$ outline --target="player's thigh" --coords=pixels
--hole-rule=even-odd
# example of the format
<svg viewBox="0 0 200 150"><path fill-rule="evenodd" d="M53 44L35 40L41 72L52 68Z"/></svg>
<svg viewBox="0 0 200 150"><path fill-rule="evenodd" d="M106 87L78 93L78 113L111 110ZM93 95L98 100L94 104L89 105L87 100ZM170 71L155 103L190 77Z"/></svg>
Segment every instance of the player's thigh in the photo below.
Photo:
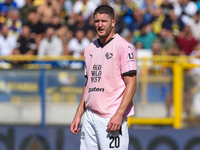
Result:
<svg viewBox="0 0 200 150"><path fill-rule="evenodd" d="M80 150L98 150L98 146L97 141L96 134L95 132L91 121L90 118L91 117L90 114L87 113L87 110L84 116L83 122L81 130L80 145Z"/></svg>
<svg viewBox="0 0 200 150"><path fill-rule="evenodd" d="M95 128L96 130L98 143L101 150L119 150L128 150L129 139L127 123L126 119L124 119L121 127L120 131L117 131L111 134L110 134L106 131L107 129L107 124L109 121L110 120L106 118L103 122L103 123L101 122L97 123Z"/></svg>

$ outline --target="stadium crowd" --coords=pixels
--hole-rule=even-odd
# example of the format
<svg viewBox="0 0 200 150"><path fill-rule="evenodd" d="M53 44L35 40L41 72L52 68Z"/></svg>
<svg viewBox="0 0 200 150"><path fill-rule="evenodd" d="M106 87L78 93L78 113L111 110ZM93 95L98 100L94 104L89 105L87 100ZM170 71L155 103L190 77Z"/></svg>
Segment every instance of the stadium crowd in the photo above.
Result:
<svg viewBox="0 0 200 150"><path fill-rule="evenodd" d="M96 7L100 5L109 5L114 8L116 15L116 21L115 32L119 34L131 43L135 45L136 52L149 52L153 55L185 55L200 56L200 0L0 0L0 56L17 55L36 55L40 56L49 55L53 56L58 55L73 55L76 57L83 55L85 48L97 37L93 25L93 12ZM186 109L188 109L191 97L190 93L191 89L187 87L186 96ZM168 115L172 99L172 93L167 94L167 101ZM188 85L193 86L193 81ZM190 73L187 73L190 79Z"/></svg>
<svg viewBox="0 0 200 150"><path fill-rule="evenodd" d="M82 55L86 46L97 37L96 36L93 26L93 22L92 13L97 6L103 4L112 6L116 13L116 23L115 32L121 35L131 43L135 45L137 51L142 49L151 51L155 55L178 55L182 54L187 55L196 55L195 52L199 46L200 36L200 0L133 0L0 0L0 55L41 55L72 55L77 56Z"/></svg>

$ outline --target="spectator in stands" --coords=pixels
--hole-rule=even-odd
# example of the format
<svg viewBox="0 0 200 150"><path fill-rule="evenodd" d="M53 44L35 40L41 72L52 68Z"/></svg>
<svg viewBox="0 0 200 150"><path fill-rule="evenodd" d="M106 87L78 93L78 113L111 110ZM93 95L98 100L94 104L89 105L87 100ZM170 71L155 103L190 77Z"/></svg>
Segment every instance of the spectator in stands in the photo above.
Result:
<svg viewBox="0 0 200 150"><path fill-rule="evenodd" d="M161 43L160 44L162 49L166 51L167 51L168 48L174 46L175 46L176 42L175 42L174 38L171 37L168 32L165 28L162 28L158 36L156 37L155 42Z"/></svg>
<svg viewBox="0 0 200 150"><path fill-rule="evenodd" d="M177 38L177 43L180 48L185 55L190 55L194 48L197 44L198 42L194 37L192 34L190 26L185 26L184 30L183 30Z"/></svg>
<svg viewBox="0 0 200 150"><path fill-rule="evenodd" d="M148 25L144 25L140 26L140 35L138 36L134 36L135 40L135 43L140 42L142 43L144 49L151 49L152 44L156 37L156 35L152 32L151 27L149 24Z"/></svg>
<svg viewBox="0 0 200 150"><path fill-rule="evenodd" d="M85 21L83 18L83 17L82 13L79 13L78 15L77 13L73 24L69 25L69 35L70 33L69 37L75 37L76 31L79 30L83 30L85 35L87 35L87 32L91 30L94 32L94 28L89 21L90 20Z"/></svg>
<svg viewBox="0 0 200 150"><path fill-rule="evenodd" d="M116 22L114 30L115 30L115 33L117 33L124 37L127 37L125 36L129 33L126 23L125 24L124 20L121 16L115 15L115 18Z"/></svg>
<svg viewBox="0 0 200 150"><path fill-rule="evenodd" d="M101 0L100 2L96 4L97 6L100 5L109 5L109 4L108 0Z"/></svg>
<svg viewBox="0 0 200 150"><path fill-rule="evenodd" d="M97 6L96 3L92 2L94 1L88 0L77 0L79 1L75 1L73 8L73 12L74 14L78 14L82 13L83 17L84 22L85 21L90 19L92 15L94 10Z"/></svg>
<svg viewBox="0 0 200 150"><path fill-rule="evenodd" d="M196 11L198 12L193 16L190 24L189 25L191 29L192 34L199 42L200 40L200 11Z"/></svg>
<svg viewBox="0 0 200 150"><path fill-rule="evenodd" d="M152 44L152 49L153 55L162 55L162 48L160 43L159 42L155 42L155 40Z"/></svg>
<svg viewBox="0 0 200 150"><path fill-rule="evenodd" d="M48 27L45 33L45 36L41 41L39 45L38 52L38 56L50 55L51 56L62 55L63 53L63 45L62 41L55 33L54 29L52 27Z"/></svg>
<svg viewBox="0 0 200 150"><path fill-rule="evenodd" d="M109 1L109 6L110 6L114 9L116 14L119 15L120 15L120 13L122 2L121 0L112 0L114 1Z"/></svg>
<svg viewBox="0 0 200 150"><path fill-rule="evenodd" d="M91 0L96 3L97 6L102 5L107 5L111 6L115 11L116 9L115 13L118 14L120 10L121 4L121 0ZM120 7L116 6L120 4Z"/></svg>
<svg viewBox="0 0 200 150"><path fill-rule="evenodd" d="M6 17L7 17L10 10L17 10L18 8L17 9L17 4L12 0L6 0L2 3L0 3L0 11L4 12Z"/></svg>
<svg viewBox="0 0 200 150"><path fill-rule="evenodd" d="M173 4L173 9L176 16L180 17L182 13L182 9L180 4L181 0L168 0L169 2L169 3Z"/></svg>
<svg viewBox="0 0 200 150"><path fill-rule="evenodd" d="M23 24L22 20L20 19L19 12L18 10L11 10L9 13L9 17L7 18L6 23L8 26L10 30L10 32L12 32L16 37L17 38L20 36Z"/></svg>
<svg viewBox="0 0 200 150"><path fill-rule="evenodd" d="M182 14L181 18L185 25L186 24L190 24L191 20L191 17L196 14L196 13L198 9L197 4L195 2L188 0L183 0L179 3L181 3L182 13Z"/></svg>
<svg viewBox="0 0 200 150"><path fill-rule="evenodd" d="M68 44L68 49L74 57L78 57L84 54L84 50L90 43L90 41L85 37L84 36L84 32L83 30L80 30L76 31L76 37L70 40Z"/></svg>
<svg viewBox="0 0 200 150"><path fill-rule="evenodd" d="M187 116L189 116L191 112L192 98L193 95L196 87L197 83L196 79L191 69L185 69L183 73L184 80L183 81L184 88L183 89L183 106L184 112L185 112ZM167 116L170 116L170 110L171 106L173 103L173 98L172 83L170 86L170 91L167 93L166 98ZM175 46L176 47L169 47L167 51L168 53L168 55L178 56L182 53L180 49L179 48ZM171 72L172 74L172 71Z"/></svg>
<svg viewBox="0 0 200 150"><path fill-rule="evenodd" d="M154 60L153 62L153 66L149 69L149 73L152 75L164 75L166 74L166 70L165 70L166 68L161 65L159 61ZM161 47L161 44L157 42L153 42L152 45L152 51L154 56L159 56L163 55L163 51Z"/></svg>
<svg viewBox="0 0 200 150"><path fill-rule="evenodd" d="M135 46L136 50L140 50L143 49L143 44L141 42L137 42L136 44L135 42Z"/></svg>
<svg viewBox="0 0 200 150"><path fill-rule="evenodd" d="M170 56L177 56L181 55L181 51L179 47L176 45L172 45L174 46L169 46L166 51L167 51L167 55Z"/></svg>
<svg viewBox="0 0 200 150"><path fill-rule="evenodd" d="M7 25L5 24L2 25L2 26L0 38L0 55L2 56L11 55L13 50L16 46L17 42L17 40L15 36L11 34L9 34L9 29Z"/></svg>
<svg viewBox="0 0 200 150"><path fill-rule="evenodd" d="M36 47L35 41L30 35L31 31L29 27L25 25L22 29L22 33L20 37L18 38L16 48L13 50L12 55L35 55L37 46ZM17 61L13 60L12 63L14 65L21 65L29 63L29 61Z"/></svg>
<svg viewBox="0 0 200 150"><path fill-rule="evenodd" d="M61 21L61 17L57 15L55 15L52 19L51 24L49 26L53 28L55 32L56 35L62 40L63 46L63 54L68 55L67 44L68 44L67 42L69 41L69 37L67 28Z"/></svg>
<svg viewBox="0 0 200 150"><path fill-rule="evenodd" d="M25 6L25 2L26 4L25 0L15 0L13 1L17 4L17 8L20 9L24 6Z"/></svg>
<svg viewBox="0 0 200 150"><path fill-rule="evenodd" d="M0 30L2 26L6 21L7 15L7 14L4 10L0 9Z"/></svg>
<svg viewBox="0 0 200 150"><path fill-rule="evenodd" d="M166 17L166 16L163 12L161 6L160 8L159 6L155 8L152 14L152 18L151 23L153 32L157 35L161 32L162 26L163 23Z"/></svg>
<svg viewBox="0 0 200 150"><path fill-rule="evenodd" d="M36 7L33 6L33 0L25 0L25 6L23 6L20 10L20 14L21 18L25 24L26 23L28 22L28 15L30 11L35 10L36 10Z"/></svg>
<svg viewBox="0 0 200 150"><path fill-rule="evenodd" d="M39 16L40 21L46 26L44 27L48 27L48 26L51 22L52 19L54 15L59 15L60 17L61 13L61 6L58 1L52 0L46 0L45 3L44 3L39 6L38 5L37 12Z"/></svg>
<svg viewBox="0 0 200 150"><path fill-rule="evenodd" d="M89 0L92 1L94 3L95 3L96 6L98 6L102 4L102 1L104 1L104 0ZM106 2L108 0L105 0Z"/></svg>
<svg viewBox="0 0 200 150"><path fill-rule="evenodd" d="M155 2L155 0L145 0L145 2L142 7L141 9L142 13L142 15L143 15L145 20L148 22L150 22L152 19L152 14L153 14L155 9L157 6Z"/></svg>
<svg viewBox="0 0 200 150"><path fill-rule="evenodd" d="M63 25L61 21L61 17L57 15L54 15L49 26L53 28L54 28L56 35L62 39L63 40L67 39L65 37L67 29L66 26Z"/></svg>
<svg viewBox="0 0 200 150"><path fill-rule="evenodd" d="M161 3L160 7L161 7L162 10L165 15L165 16L169 15L169 11L174 9L174 5L173 4L168 1L170 0L162 0Z"/></svg>
<svg viewBox="0 0 200 150"><path fill-rule="evenodd" d="M131 0L125 0L123 5L121 5L120 16L122 16L124 20L124 21L128 27L129 26L133 23L134 20L133 15L134 10L138 8L137 7L136 4L132 3Z"/></svg>
<svg viewBox="0 0 200 150"><path fill-rule="evenodd" d="M173 87L173 84L172 83L174 82L170 82L169 85L169 91L167 92L165 100L166 104L166 108L167 110L166 115L168 118L171 114L171 107L173 103L173 89L172 91ZM176 46L168 47L167 51L167 55L172 56L180 56L181 52L181 51L178 46L174 45ZM165 68L169 71L165 71L168 73L166 74L172 75L172 68ZM173 63L172 61L171 63Z"/></svg>
<svg viewBox="0 0 200 150"><path fill-rule="evenodd" d="M200 42L197 43L197 45L194 47L194 49L190 55L190 56L195 57L198 59L198 62L200 62L200 59L199 59L200 58ZM193 58L192 59L193 59ZM198 68L199 69L199 68ZM199 71L200 71L200 70Z"/></svg>
<svg viewBox="0 0 200 150"><path fill-rule="evenodd" d="M132 0L137 6L140 10L145 4L145 0Z"/></svg>
<svg viewBox="0 0 200 150"><path fill-rule="evenodd" d="M194 75L192 71L192 69L185 69L184 72L184 77L183 86L184 84L183 93L183 107L186 114L188 117L191 113L191 111L192 99L193 101L192 97L194 93L194 91L193 93L195 87L196 87L197 84L198 86L198 79L196 82L196 77Z"/></svg>
<svg viewBox="0 0 200 150"><path fill-rule="evenodd" d="M141 31L139 31L141 26L143 26L151 22L148 22L148 21L144 19L142 12L140 9L136 9L133 11L133 15L134 19L133 23L128 26L128 28L132 33L133 31L134 36L139 36L139 32Z"/></svg>
<svg viewBox="0 0 200 150"><path fill-rule="evenodd" d="M63 7L66 14L66 17L67 19L71 17L73 6L73 1L71 0L64 0Z"/></svg>
<svg viewBox="0 0 200 150"><path fill-rule="evenodd" d="M199 12L200 10L200 0L197 0L196 2L198 10Z"/></svg>
<svg viewBox="0 0 200 150"><path fill-rule="evenodd" d="M32 38L31 37L31 29L28 27L30 26L24 25L22 29L22 33L18 40L17 41L17 45L15 49L13 50L13 54L16 55L35 55L37 47L34 39Z"/></svg>
<svg viewBox="0 0 200 150"><path fill-rule="evenodd" d="M37 45L38 46L40 42L41 38L42 40L43 34L45 31L44 26L39 19L38 14L37 15L36 10L30 10L28 14L28 20L27 25L30 27L31 31L31 37L34 38Z"/></svg>
<svg viewBox="0 0 200 150"><path fill-rule="evenodd" d="M85 37L91 42L93 42L97 37L96 32L95 34L94 30L88 30L88 31Z"/></svg>
<svg viewBox="0 0 200 150"><path fill-rule="evenodd" d="M166 17L163 23L163 28L166 28L167 30L172 32L172 35L176 36L180 35L179 34L183 29L185 25L179 17L177 16L176 15L174 11L175 10L170 10L169 12L169 16Z"/></svg>
<svg viewBox="0 0 200 150"><path fill-rule="evenodd" d="M27 24L31 29L32 33L37 34L35 35L40 34L46 32L44 31L44 27L42 26L44 26L39 19L39 17L36 11L37 10L32 10L28 12L28 20Z"/></svg>

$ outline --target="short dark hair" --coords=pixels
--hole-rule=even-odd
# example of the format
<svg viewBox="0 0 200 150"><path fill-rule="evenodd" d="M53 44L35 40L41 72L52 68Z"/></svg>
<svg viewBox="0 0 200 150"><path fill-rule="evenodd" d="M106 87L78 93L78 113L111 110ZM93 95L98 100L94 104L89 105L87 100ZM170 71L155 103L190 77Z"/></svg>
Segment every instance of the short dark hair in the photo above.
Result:
<svg viewBox="0 0 200 150"><path fill-rule="evenodd" d="M37 9L33 9L33 8L29 10L28 13L37 13L36 10Z"/></svg>
<svg viewBox="0 0 200 150"><path fill-rule="evenodd" d="M102 14L107 14L112 18L110 19L114 19L114 15L115 16L113 8L108 5L101 5L97 7L94 11L94 12L93 16L94 18L97 13Z"/></svg>

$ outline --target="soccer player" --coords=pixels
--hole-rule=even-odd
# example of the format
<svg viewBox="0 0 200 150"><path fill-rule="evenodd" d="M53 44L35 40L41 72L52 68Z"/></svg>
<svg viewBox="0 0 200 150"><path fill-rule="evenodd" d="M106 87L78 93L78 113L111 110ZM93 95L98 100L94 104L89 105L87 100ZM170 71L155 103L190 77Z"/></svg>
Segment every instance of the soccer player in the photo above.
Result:
<svg viewBox="0 0 200 150"><path fill-rule="evenodd" d="M87 82L83 90L83 94L74 119L71 124L71 133L77 134L81 129L81 135L80 139L81 143L80 148L82 150L107 150L111 149L124 150L128 150L129 139L127 123L127 116L133 115L134 113L132 101L136 88L136 75L137 71L136 67L135 52L134 47L119 35L114 33L115 20L114 17L114 12L113 8L107 5L101 5L95 9L93 16L94 18L94 25L99 38L90 44L85 50L84 56L85 62L85 77L87 78ZM84 118L82 128L79 128L80 121L83 114L84 114Z"/></svg>

